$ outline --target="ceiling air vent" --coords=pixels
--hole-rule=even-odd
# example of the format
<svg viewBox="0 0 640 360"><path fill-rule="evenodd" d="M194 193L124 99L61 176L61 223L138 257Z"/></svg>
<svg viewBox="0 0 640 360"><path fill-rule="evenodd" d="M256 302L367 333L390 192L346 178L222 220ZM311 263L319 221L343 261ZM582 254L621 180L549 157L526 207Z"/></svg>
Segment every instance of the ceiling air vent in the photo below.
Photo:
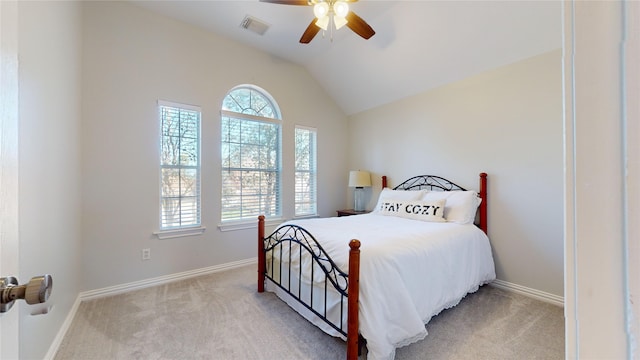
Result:
<svg viewBox="0 0 640 360"><path fill-rule="evenodd" d="M242 21L240 25L243 28L253 32L257 34L262 35L268 30L269 26L268 24L254 17L247 15Z"/></svg>

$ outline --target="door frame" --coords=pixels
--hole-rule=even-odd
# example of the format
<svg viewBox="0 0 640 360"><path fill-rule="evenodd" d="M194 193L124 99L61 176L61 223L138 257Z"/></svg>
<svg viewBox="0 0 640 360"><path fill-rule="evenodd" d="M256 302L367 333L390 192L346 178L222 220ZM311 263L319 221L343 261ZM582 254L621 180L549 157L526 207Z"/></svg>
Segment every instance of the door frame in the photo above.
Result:
<svg viewBox="0 0 640 360"><path fill-rule="evenodd" d="M0 230L0 276L19 276L18 200L18 94L18 4L16 0L2 1L0 3ZM0 359L19 359L19 312L17 307L0 315Z"/></svg>
<svg viewBox="0 0 640 360"><path fill-rule="evenodd" d="M640 58L640 4L636 1L622 1L618 2L569 0L563 2L564 119L565 167L565 353L566 359L583 358L620 358L637 359L640 353L636 344L640 336L640 322L638 317L640 289L640 240L640 225L636 220L640 212L640 110L637 99L640 94L640 72L636 64ZM607 209L599 214L598 209Z"/></svg>

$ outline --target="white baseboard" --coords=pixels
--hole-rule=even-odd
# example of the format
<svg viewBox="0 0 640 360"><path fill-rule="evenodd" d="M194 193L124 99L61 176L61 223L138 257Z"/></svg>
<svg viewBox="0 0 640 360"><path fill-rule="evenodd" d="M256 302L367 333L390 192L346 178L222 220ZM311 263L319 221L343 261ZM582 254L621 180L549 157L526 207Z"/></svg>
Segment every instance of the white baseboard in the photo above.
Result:
<svg viewBox="0 0 640 360"><path fill-rule="evenodd" d="M564 298L553 294L530 288L516 284L508 282L501 280L497 279L490 283L490 285L498 288L513 292L532 298L559 306L564 308Z"/></svg>
<svg viewBox="0 0 640 360"><path fill-rule="evenodd" d="M79 296L78 296L63 323L44 358L44 360L53 360L67 332L70 327L80 305L81 301Z"/></svg>
<svg viewBox="0 0 640 360"><path fill-rule="evenodd" d="M79 293L76 300L48 351L44 359L47 360L53 360L77 312L81 302L89 300L123 293L176 281L183 280L194 277L218 272L257 263L257 257L229 263L163 276L119 285Z"/></svg>
<svg viewBox="0 0 640 360"><path fill-rule="evenodd" d="M79 295L82 301L119 294L158 285L164 284L175 281L183 280L194 277L231 269L251 264L257 263L257 257L248 259L219 265L187 271L139 281L83 292Z"/></svg>

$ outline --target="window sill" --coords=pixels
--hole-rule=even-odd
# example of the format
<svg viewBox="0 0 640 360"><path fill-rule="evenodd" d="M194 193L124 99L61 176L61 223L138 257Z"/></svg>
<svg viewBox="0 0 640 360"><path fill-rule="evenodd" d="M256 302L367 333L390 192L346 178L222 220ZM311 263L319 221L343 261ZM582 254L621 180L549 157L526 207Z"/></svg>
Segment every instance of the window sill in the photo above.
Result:
<svg viewBox="0 0 640 360"><path fill-rule="evenodd" d="M257 218L255 221L251 221L231 222L219 224L218 227L222 232L233 231L247 229L257 228L258 224ZM271 219L265 219L265 226L273 226L278 225L285 220L282 218L273 218Z"/></svg>
<svg viewBox="0 0 640 360"><path fill-rule="evenodd" d="M298 219L304 219L319 218L319 215L315 214L316 215L308 215L298 216L294 216L293 220Z"/></svg>
<svg viewBox="0 0 640 360"><path fill-rule="evenodd" d="M155 235L161 240L180 237L194 236L202 234L206 229L206 227L200 226L199 227L181 228L182 229L163 230L152 233Z"/></svg>

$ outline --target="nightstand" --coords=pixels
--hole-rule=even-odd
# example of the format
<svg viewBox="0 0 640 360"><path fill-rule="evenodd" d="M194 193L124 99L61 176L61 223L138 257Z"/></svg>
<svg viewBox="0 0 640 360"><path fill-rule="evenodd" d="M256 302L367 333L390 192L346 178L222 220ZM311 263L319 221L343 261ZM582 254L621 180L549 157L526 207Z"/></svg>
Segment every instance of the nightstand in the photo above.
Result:
<svg viewBox="0 0 640 360"><path fill-rule="evenodd" d="M355 215L366 214L370 212L371 211L366 210L362 211L356 211L352 209L345 209L343 210L337 210L338 217Z"/></svg>

